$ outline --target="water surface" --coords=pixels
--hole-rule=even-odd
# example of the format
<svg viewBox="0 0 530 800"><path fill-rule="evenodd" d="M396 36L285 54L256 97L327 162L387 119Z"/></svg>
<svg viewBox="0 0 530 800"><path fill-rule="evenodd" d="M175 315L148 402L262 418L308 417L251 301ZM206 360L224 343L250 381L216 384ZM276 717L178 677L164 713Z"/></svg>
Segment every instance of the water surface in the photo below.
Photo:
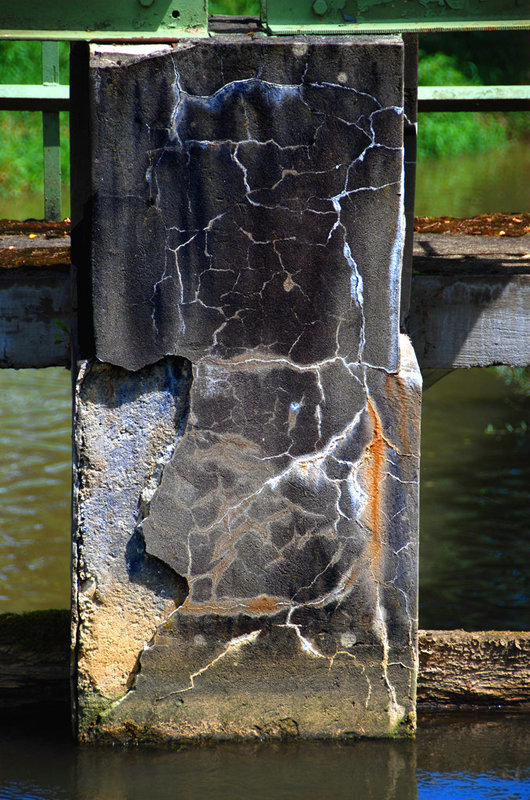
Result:
<svg viewBox="0 0 530 800"><path fill-rule="evenodd" d="M493 715L484 713L473 716L436 716L421 721L416 741L381 741L367 740L344 743L318 743L296 742L214 745L168 751L94 748L74 748L64 730L19 735L16 728L0 729L0 798L70 800L240 800L440 800L527 800L530 796L530 717L523 715Z"/></svg>
<svg viewBox="0 0 530 800"><path fill-rule="evenodd" d="M424 628L482 630L530 630L530 463L530 398L507 384L491 369L454 370L426 391L423 396L420 519L420 625Z"/></svg>
<svg viewBox="0 0 530 800"><path fill-rule="evenodd" d="M70 374L65 368L20 371L0 369L0 611L19 611L68 607L70 600L70 505L71 481L71 399Z"/></svg>
<svg viewBox="0 0 530 800"><path fill-rule="evenodd" d="M457 158L428 159L418 162L416 176L415 213L419 216L444 216L467 217L490 212L507 213L530 210L530 147L528 142L519 142L497 150L462 155ZM421 136L421 114L418 131Z"/></svg>

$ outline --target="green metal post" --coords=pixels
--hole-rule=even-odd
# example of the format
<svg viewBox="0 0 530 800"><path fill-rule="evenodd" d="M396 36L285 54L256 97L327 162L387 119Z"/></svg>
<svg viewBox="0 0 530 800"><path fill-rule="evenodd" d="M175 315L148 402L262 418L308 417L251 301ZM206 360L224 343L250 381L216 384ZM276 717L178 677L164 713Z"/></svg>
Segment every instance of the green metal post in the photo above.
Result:
<svg viewBox="0 0 530 800"><path fill-rule="evenodd" d="M44 183L44 216L46 220L56 221L62 219L61 208L61 175L59 111L43 111ZM59 86L59 46L58 42L42 42L42 65L43 85L48 86Z"/></svg>

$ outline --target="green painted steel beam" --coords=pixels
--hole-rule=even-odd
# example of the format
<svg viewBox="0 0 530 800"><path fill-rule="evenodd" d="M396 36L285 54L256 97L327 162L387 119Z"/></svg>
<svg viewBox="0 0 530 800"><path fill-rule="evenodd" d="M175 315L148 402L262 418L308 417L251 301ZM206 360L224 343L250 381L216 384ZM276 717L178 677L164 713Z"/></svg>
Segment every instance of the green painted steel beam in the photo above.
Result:
<svg viewBox="0 0 530 800"><path fill-rule="evenodd" d="M512 85L493 85L489 86L457 86L453 87L441 86L418 87L418 111L473 111L477 110L490 111L517 111L530 109L530 86Z"/></svg>
<svg viewBox="0 0 530 800"><path fill-rule="evenodd" d="M173 40L187 35L196 37L207 34L207 0L85 0L81 2L66 2L62 0L26 0L16 3L11 0L0 0L0 39L82 40L87 41L115 41Z"/></svg>
<svg viewBox="0 0 530 800"><path fill-rule="evenodd" d="M266 20L262 20L267 32L273 35L350 35L355 34L359 35L417 33L466 32L489 30L507 30L530 29L530 21L525 20L503 21L490 20L483 22L424 22L352 23L348 22L340 23L321 23L317 20L312 20L304 24L286 24L282 22L276 22L270 17ZM273 2L279 4L280 0L267 0L268 3Z"/></svg>
<svg viewBox="0 0 530 800"><path fill-rule="evenodd" d="M530 0L276 0L261 0L261 20L270 32L276 34L288 34L417 33L422 32L530 28Z"/></svg>
<svg viewBox="0 0 530 800"><path fill-rule="evenodd" d="M60 141L60 126L59 111L42 111L43 128L44 182L44 218L53 222L62 219L61 206L61 164ZM46 41L42 43L42 68L43 86L55 88L59 86L59 43Z"/></svg>
<svg viewBox="0 0 530 800"><path fill-rule="evenodd" d="M6 85L0 84L0 110L13 110L20 111L24 110L37 111L61 111L69 109L69 101L70 91L68 85L38 85L32 84Z"/></svg>

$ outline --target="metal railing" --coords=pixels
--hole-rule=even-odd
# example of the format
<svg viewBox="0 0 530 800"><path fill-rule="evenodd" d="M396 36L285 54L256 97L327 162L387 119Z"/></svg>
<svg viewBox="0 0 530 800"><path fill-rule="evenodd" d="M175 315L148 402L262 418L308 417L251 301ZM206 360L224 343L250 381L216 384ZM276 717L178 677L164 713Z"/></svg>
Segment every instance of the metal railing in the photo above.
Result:
<svg viewBox="0 0 530 800"><path fill-rule="evenodd" d="M61 172L59 111L69 111L70 86L59 84L59 43L55 41L42 41L42 84L22 84L14 85L0 84L0 110L27 111L41 111L43 121L44 187L44 216L46 220L54 221L62 219L61 208ZM419 86L418 91L418 108L419 112L432 111L510 111L530 109L530 86L483 86L429 87Z"/></svg>
<svg viewBox="0 0 530 800"><path fill-rule="evenodd" d="M60 121L59 112L69 110L69 86L59 84L59 42L45 40L42 44L42 84L24 84L12 85L0 84L0 110L25 111L38 111L42 112L43 132L44 177L44 216L46 220L54 221L62 219L61 206L61 166L60 143Z"/></svg>

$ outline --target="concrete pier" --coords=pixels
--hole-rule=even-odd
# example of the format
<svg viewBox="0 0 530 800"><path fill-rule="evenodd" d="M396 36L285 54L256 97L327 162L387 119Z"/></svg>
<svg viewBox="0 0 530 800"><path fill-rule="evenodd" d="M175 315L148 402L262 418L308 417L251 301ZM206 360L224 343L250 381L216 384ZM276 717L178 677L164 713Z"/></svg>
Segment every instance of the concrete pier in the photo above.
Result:
<svg viewBox="0 0 530 800"><path fill-rule="evenodd" d="M148 742L209 739L407 735L414 731L417 660L417 508L421 379L411 344L399 331L401 263L403 240L403 45L397 37L279 39L224 36L166 46L93 46L88 74L90 147L88 201L81 224L89 249L90 280L79 296L80 315L91 320L93 336L85 336L76 394L74 546L75 635L79 737L85 739Z"/></svg>

